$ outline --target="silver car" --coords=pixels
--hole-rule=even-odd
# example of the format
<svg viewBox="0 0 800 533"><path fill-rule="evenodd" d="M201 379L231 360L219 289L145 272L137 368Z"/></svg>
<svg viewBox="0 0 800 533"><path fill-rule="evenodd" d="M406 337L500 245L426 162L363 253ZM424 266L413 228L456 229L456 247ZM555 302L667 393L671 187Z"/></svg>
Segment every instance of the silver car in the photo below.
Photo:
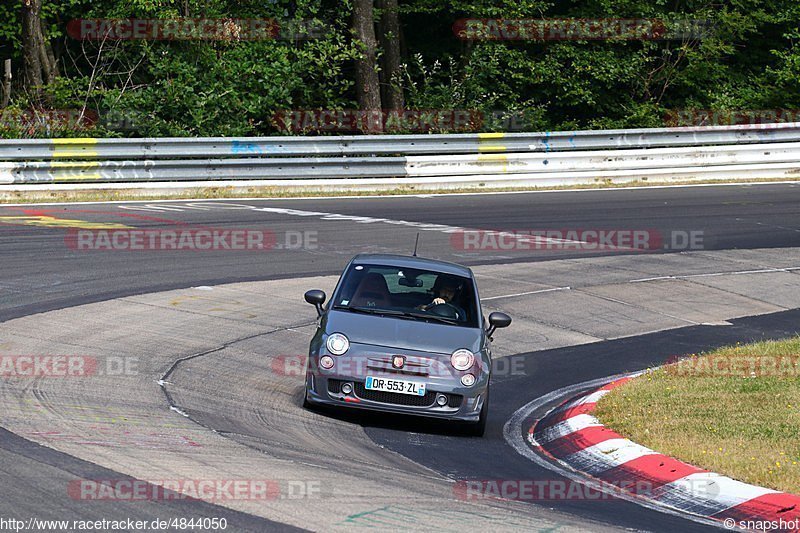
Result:
<svg viewBox="0 0 800 533"><path fill-rule="evenodd" d="M483 436L487 420L491 363L491 337L496 328L508 327L512 319L504 313L494 312L486 319L482 313L475 279L470 268L451 263L415 257L364 253L353 258L343 272L330 302L325 307L326 295L321 289L305 292L305 300L316 307L319 317L318 327L310 345L307 369L304 406L321 405L373 410L446 419L468 424L470 434Z"/></svg>

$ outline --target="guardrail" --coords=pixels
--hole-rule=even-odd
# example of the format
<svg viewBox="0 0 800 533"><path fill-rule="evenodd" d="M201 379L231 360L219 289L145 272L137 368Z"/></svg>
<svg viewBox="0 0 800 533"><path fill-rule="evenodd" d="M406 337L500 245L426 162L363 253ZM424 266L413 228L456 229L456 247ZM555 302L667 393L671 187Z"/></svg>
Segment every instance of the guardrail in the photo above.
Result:
<svg viewBox="0 0 800 533"><path fill-rule="evenodd" d="M490 181L533 182L541 180L570 183L612 179L617 176L627 179L707 177L728 172L733 176L764 177L800 176L800 123L785 124L539 133L306 137L225 138L60 139L0 140L0 183L15 184L238 180L332 180L349 178L394 180L398 185L420 179L441 178L442 182Z"/></svg>

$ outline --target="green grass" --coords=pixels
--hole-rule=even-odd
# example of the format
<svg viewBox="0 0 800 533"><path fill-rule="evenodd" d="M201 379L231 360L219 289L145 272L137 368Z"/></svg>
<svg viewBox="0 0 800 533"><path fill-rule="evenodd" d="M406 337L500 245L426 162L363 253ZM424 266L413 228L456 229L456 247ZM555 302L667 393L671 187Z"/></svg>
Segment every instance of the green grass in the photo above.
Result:
<svg viewBox="0 0 800 533"><path fill-rule="evenodd" d="M769 341L725 347L646 373L609 393L598 404L596 415L602 423L635 442L688 463L746 482L800 495L800 341L800 336L782 341Z"/></svg>
<svg viewBox="0 0 800 533"><path fill-rule="evenodd" d="M273 198L315 197L326 196L366 196L379 195L386 196L430 194L497 192L510 192L587 189L611 189L627 187L647 187L668 185L746 183L797 181L797 177L783 179L756 179L743 182L736 180L695 180L660 182L639 181L620 183L601 181L593 184L562 186L534 187L489 187L477 185L473 187L430 189L408 186L387 190L347 190L338 192L303 190L274 187L205 187L170 193L158 192L139 189L106 190L102 189L67 191L52 191L47 189L47 185L42 185L42 190L30 191L0 191L0 203L77 202L174 199ZM153 183L153 188L158 187L158 183Z"/></svg>

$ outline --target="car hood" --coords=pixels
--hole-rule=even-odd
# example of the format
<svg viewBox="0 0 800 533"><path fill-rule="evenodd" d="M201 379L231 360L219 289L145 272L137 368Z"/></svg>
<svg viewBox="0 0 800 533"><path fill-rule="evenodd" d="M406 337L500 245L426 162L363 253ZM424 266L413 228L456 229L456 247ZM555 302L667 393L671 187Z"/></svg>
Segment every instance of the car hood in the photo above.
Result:
<svg viewBox="0 0 800 533"><path fill-rule="evenodd" d="M338 332L345 334L352 343L367 344L386 347L446 354L450 354L457 349L466 348L476 353L481 349L482 331L478 328L472 328L389 317L365 315L342 311L331 310L326 317L325 330L328 334Z"/></svg>

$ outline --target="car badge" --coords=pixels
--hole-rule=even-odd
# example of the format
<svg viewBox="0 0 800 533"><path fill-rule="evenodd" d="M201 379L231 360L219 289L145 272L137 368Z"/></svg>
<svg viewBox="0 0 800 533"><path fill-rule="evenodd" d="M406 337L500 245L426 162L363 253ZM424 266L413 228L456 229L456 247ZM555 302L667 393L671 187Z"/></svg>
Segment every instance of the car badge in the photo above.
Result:
<svg viewBox="0 0 800 533"><path fill-rule="evenodd" d="M393 356L392 362L392 366L397 369L402 369L404 366L405 362L405 358L402 356Z"/></svg>

